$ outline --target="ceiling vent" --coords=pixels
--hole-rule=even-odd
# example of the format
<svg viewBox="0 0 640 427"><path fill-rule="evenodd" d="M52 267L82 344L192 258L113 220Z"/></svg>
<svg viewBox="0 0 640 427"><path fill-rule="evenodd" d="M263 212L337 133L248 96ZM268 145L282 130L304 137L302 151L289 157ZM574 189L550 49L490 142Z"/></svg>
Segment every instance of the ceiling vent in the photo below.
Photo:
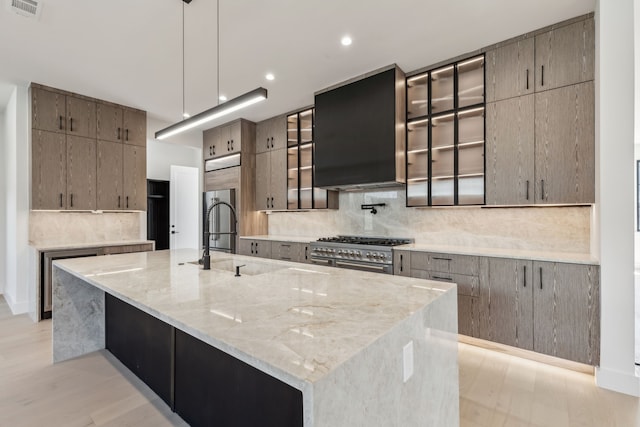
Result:
<svg viewBox="0 0 640 427"><path fill-rule="evenodd" d="M7 0L7 4L12 11L22 16L38 19L40 15L42 7L41 1L33 0Z"/></svg>

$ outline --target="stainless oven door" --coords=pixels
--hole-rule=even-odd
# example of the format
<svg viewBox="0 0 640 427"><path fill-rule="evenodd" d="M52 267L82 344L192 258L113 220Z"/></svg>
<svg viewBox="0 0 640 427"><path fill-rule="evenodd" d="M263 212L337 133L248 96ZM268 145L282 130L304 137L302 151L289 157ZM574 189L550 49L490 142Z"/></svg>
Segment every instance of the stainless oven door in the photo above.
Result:
<svg viewBox="0 0 640 427"><path fill-rule="evenodd" d="M335 266L341 268L353 269L356 270L389 274L393 274L393 269L392 265L388 264L381 264L363 263L350 261L336 260L335 262Z"/></svg>

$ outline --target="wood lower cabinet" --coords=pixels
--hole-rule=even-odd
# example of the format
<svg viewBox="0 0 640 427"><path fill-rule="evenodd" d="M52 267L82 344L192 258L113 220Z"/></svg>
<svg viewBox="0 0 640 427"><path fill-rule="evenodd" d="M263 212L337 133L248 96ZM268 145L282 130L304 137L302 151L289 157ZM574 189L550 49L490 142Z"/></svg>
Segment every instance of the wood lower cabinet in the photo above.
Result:
<svg viewBox="0 0 640 427"><path fill-rule="evenodd" d="M479 337L483 339L530 350L534 350L533 337L533 272L532 261L501 258L485 258L481 261L485 266L480 282L479 313L480 320Z"/></svg>
<svg viewBox="0 0 640 427"><path fill-rule="evenodd" d="M129 210L146 210L147 197L146 192L146 148L144 147L123 144L123 196L124 209Z"/></svg>
<svg viewBox="0 0 640 427"><path fill-rule="evenodd" d="M96 163L96 141L93 139L71 136L67 136L67 194L68 198L67 203L67 208L74 210L96 210L96 187L97 183L96 174L97 170Z"/></svg>
<svg viewBox="0 0 640 427"><path fill-rule="evenodd" d="M303 262L304 256L304 248L302 243L292 242L287 242L271 241L271 259L275 259L280 260L298 262Z"/></svg>
<svg viewBox="0 0 640 427"><path fill-rule="evenodd" d="M534 187L535 183L534 168L535 151L534 122L534 95L529 95L496 102L488 103L486 109L486 150L485 154L486 176L486 205L527 204L534 203Z"/></svg>
<svg viewBox="0 0 640 427"><path fill-rule="evenodd" d="M458 333L464 335L472 337L479 337L479 298L466 295L458 294Z"/></svg>
<svg viewBox="0 0 640 427"><path fill-rule="evenodd" d="M533 264L533 290L534 310L533 314L534 342L534 351L591 365L599 365L600 355L600 287L598 266L536 261Z"/></svg>
<svg viewBox="0 0 640 427"><path fill-rule="evenodd" d="M536 203L595 203L595 148L594 81L588 82L535 94L535 149Z"/></svg>
<svg viewBox="0 0 640 427"><path fill-rule="evenodd" d="M397 250L393 249L393 274L396 275L408 277L411 276L411 266L410 261L411 251Z"/></svg>
<svg viewBox="0 0 640 427"><path fill-rule="evenodd" d="M34 130L32 134L32 198L31 209L66 209L67 203L67 179L66 175L67 165L66 138L64 134L38 130Z"/></svg>
<svg viewBox="0 0 640 427"><path fill-rule="evenodd" d="M239 239L239 246L238 253L242 255L252 256L266 258L271 258L271 241L266 240L248 239Z"/></svg>

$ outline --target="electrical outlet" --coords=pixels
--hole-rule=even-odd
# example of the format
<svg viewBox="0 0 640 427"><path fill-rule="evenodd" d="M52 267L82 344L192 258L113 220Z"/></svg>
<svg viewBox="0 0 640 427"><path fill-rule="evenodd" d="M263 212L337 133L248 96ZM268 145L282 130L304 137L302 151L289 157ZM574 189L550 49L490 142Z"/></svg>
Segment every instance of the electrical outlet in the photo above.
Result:
<svg viewBox="0 0 640 427"><path fill-rule="evenodd" d="M410 379L413 374L414 370L414 354L413 341L408 342L403 348L403 382L406 383Z"/></svg>

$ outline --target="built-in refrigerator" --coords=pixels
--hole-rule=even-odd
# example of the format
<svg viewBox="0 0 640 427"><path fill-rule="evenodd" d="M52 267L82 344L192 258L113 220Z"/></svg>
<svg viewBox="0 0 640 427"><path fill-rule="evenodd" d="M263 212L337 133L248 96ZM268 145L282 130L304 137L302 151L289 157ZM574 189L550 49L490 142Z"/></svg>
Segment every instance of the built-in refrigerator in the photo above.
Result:
<svg viewBox="0 0 640 427"><path fill-rule="evenodd" d="M203 193L203 232L204 232L206 221L209 220L209 229L211 233L209 240L209 247L211 251L218 251L230 253L236 253L236 234L230 234L236 232L235 228L236 224L232 213L228 206L223 205L219 205L214 208L208 220L206 216L209 207L214 203L220 201L228 203L235 208L235 189L211 191ZM206 242L205 235L202 242Z"/></svg>

